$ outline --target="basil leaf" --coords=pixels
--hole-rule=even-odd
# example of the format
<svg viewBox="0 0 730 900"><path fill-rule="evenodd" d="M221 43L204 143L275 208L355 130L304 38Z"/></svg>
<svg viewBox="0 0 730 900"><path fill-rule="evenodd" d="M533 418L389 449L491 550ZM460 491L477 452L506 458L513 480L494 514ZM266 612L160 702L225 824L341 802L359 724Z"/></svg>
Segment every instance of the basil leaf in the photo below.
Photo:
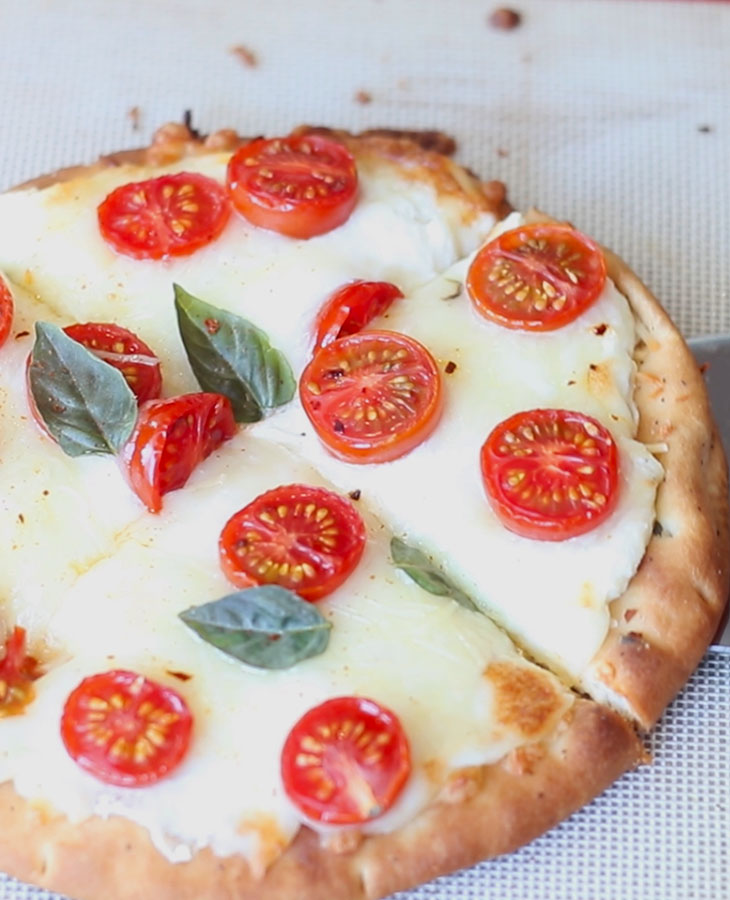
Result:
<svg viewBox="0 0 730 900"><path fill-rule="evenodd" d="M180 333L193 371L203 390L222 394L229 398L237 422L252 422L260 420L266 410L285 404L293 398L297 386L290 366L283 354L271 346L266 334L244 318L209 304L191 295L178 285L174 285L176 309Z"/></svg>
<svg viewBox="0 0 730 900"><path fill-rule="evenodd" d="M67 455L74 457L86 454L117 453L130 437L136 422L138 411L136 399L120 371L101 360L55 325L37 321L35 341L28 372L29 388L37 410L47 429Z"/></svg>
<svg viewBox="0 0 730 900"><path fill-rule="evenodd" d="M462 591L447 578L433 563L425 553L418 549L410 546L398 537L393 537L390 544L391 554L394 564L401 569L415 582L427 592L440 596L448 596L467 609L478 612L478 608L468 595Z"/></svg>
<svg viewBox="0 0 730 900"><path fill-rule="evenodd" d="M179 614L181 620L204 640L229 655L252 666L267 669L281 669L288 668L305 659L321 654L328 645L331 625L312 604L305 601L293 592L275 585L265 585L245 589L206 604L189 608Z"/></svg>

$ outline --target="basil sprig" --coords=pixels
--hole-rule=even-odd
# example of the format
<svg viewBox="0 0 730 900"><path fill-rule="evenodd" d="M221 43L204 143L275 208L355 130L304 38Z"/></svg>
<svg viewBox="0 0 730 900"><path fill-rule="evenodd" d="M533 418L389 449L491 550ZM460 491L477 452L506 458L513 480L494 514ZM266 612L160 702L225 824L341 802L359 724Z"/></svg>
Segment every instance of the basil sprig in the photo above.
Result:
<svg viewBox="0 0 730 900"><path fill-rule="evenodd" d="M178 285L174 285L175 304L180 332L187 355L194 373L203 390L222 394L229 398L237 422L252 422L260 420L266 411L289 402L294 396L296 384L291 368L285 357L271 345L266 334L247 320L235 314L212 305L190 294Z"/></svg>
<svg viewBox="0 0 730 900"><path fill-rule="evenodd" d="M204 640L230 656L252 666L267 669L281 669L288 668L305 659L321 654L328 645L331 626L314 605L303 600L293 592L275 585L265 585L241 590L209 603L188 608L179 614L181 620Z"/></svg>
<svg viewBox="0 0 730 900"><path fill-rule="evenodd" d="M409 545L397 537L393 537L390 544L391 556L396 567L400 568L415 582L426 591L435 595L450 597L462 606L472 611L480 611L476 605L467 594L459 588L420 550Z"/></svg>
<svg viewBox="0 0 730 900"><path fill-rule="evenodd" d="M119 452L133 431L138 411L136 399L121 372L100 359L54 324L36 322L36 336L28 372L28 383L35 407L49 432L67 455L74 457L86 454L113 454Z"/></svg>

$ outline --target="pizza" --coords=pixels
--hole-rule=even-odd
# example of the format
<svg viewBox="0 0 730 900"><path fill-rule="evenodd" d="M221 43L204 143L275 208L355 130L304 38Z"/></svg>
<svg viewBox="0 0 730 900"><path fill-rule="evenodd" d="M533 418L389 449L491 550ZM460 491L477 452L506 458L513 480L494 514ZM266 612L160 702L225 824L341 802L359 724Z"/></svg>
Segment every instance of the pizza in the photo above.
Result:
<svg viewBox="0 0 730 900"><path fill-rule="evenodd" d="M714 634L728 591L727 475L701 375L668 315L624 263L587 236L536 211L512 212L500 183L485 183L450 159L440 136L377 131L356 135L305 126L282 138L242 138L228 130L202 138L183 125L161 128L151 146L45 177L0 197L0 600L2 612L0 682L0 869L81 900L132 900L143 889L159 898L377 898L518 847L544 832L646 758L641 739L690 675Z"/></svg>

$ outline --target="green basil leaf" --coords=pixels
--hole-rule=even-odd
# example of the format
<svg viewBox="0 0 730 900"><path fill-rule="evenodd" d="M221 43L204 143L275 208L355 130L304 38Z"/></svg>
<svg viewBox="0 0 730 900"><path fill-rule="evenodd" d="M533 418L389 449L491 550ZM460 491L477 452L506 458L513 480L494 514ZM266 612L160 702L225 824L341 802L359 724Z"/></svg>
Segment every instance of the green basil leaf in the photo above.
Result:
<svg viewBox="0 0 730 900"><path fill-rule="evenodd" d="M138 411L136 399L121 372L97 357L55 325L38 321L28 374L29 387L37 410L47 429L67 455L74 457L86 454L118 453L130 437L136 422Z"/></svg>
<svg viewBox="0 0 730 900"><path fill-rule="evenodd" d="M265 411L289 402L294 397L296 382L290 366L283 354L271 346L266 334L244 318L209 304L191 295L178 285L174 285L176 309L180 333L193 371L203 390L222 394L229 398L237 422L254 422L262 418Z"/></svg>
<svg viewBox="0 0 730 900"><path fill-rule="evenodd" d="M181 620L204 640L229 655L252 666L268 669L281 669L288 668L305 659L321 654L328 645L331 626L314 605L303 600L293 592L275 585L265 585L241 590L209 603L189 608L179 614Z"/></svg>
<svg viewBox="0 0 730 900"><path fill-rule="evenodd" d="M450 581L433 563L425 553L418 549L410 546L398 537L393 537L390 544L391 554L394 564L401 569L415 582L427 592L440 596L448 596L464 607L473 611L480 611L476 605L469 596Z"/></svg>

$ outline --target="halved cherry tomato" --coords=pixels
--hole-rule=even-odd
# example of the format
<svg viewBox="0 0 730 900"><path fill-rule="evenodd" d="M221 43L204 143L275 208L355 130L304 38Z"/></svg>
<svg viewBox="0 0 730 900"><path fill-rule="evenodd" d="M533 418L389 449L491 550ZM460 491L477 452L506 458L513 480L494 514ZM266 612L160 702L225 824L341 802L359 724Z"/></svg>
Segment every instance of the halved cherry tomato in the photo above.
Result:
<svg viewBox="0 0 730 900"><path fill-rule="evenodd" d="M20 713L34 697L33 682L40 674L37 659L26 654L26 631L17 625L6 639L3 658L0 662L0 718Z"/></svg>
<svg viewBox="0 0 730 900"><path fill-rule="evenodd" d="M188 255L211 242L220 234L228 220L231 209L229 199L224 188L212 179L200 174L183 172L123 185L111 192L98 207L98 220L101 233L105 240L119 252L138 259L158 259L168 256Z"/></svg>
<svg viewBox="0 0 730 900"><path fill-rule="evenodd" d="M466 284L469 295L477 310L485 317L509 328L537 331L550 331L564 326L578 317L599 297L605 283L606 269L603 255L595 242L568 226L546 224L523 225L504 233L488 243L478 252L469 269Z"/></svg>
<svg viewBox="0 0 730 900"><path fill-rule="evenodd" d="M239 148L229 162L227 181L233 204L242 215L255 225L295 238L307 238L327 232L344 223L353 211L357 198L358 177L354 158L343 145L322 136L308 134L271 139L258 138Z"/></svg>
<svg viewBox="0 0 730 900"><path fill-rule="evenodd" d="M93 675L82 680L66 700L61 719L61 734L66 750L78 765L101 781L118 786L137 787L148 785L169 774L180 762L188 749L193 721L187 704L177 692L131 671L115 670Z"/></svg>
<svg viewBox="0 0 730 900"><path fill-rule="evenodd" d="M318 316L316 324L315 351L321 347L326 346L334 340L361 331L376 317L382 314L396 298L402 298L404 293L395 285L388 282L373 282L358 280L342 286L331 295L323 306Z"/></svg>
<svg viewBox="0 0 730 900"><path fill-rule="evenodd" d="M314 601L334 591L352 572L361 558L366 538L364 523L350 502L328 490L307 485L294 484L278 487L261 495L232 516L223 528L219 542L220 560L224 572L231 582L240 588L261 584L275 584L296 592L304 599Z"/></svg>
<svg viewBox="0 0 730 900"><path fill-rule="evenodd" d="M9 335L12 326L14 310L13 298L8 286L2 277L0 277L0 347L4 343Z"/></svg>
<svg viewBox="0 0 730 900"><path fill-rule="evenodd" d="M160 400L150 401L142 406L134 432L122 451L121 458L132 487L150 512L158 512L162 505L162 495L183 486L197 465L225 441L235 435L236 427L229 399L221 395L212 393L196 393Z"/></svg>
<svg viewBox="0 0 730 900"><path fill-rule="evenodd" d="M385 813L394 803L407 780L411 770L409 743L401 724L394 713L372 700L361 697L346 696L331 699L311 709L296 723L286 739L281 756L281 774L287 796L299 810L311 819L333 825L357 824L367 822Z"/></svg>
<svg viewBox="0 0 730 900"><path fill-rule="evenodd" d="M481 450L481 469L488 500L506 528L525 537L542 540L558 541L577 536L593 529L607 518L615 508L618 496L618 457L616 445L609 431L594 419L579 412L557 409L538 409L518 413L499 424L489 435Z"/></svg>
<svg viewBox="0 0 730 900"><path fill-rule="evenodd" d="M121 372L140 404L149 400L159 397L162 383L161 379L160 362L150 347L129 330L111 323L78 323L63 328L66 334L81 344L101 359Z"/></svg>
<svg viewBox="0 0 730 900"><path fill-rule="evenodd" d="M319 437L333 455L352 463L372 463L392 460L407 453L427 438L437 425L442 409L441 377L435 361L426 348L414 339L399 333L372 330L362 332L336 340L318 351L303 372L300 382L300 395L303 407Z"/></svg>

